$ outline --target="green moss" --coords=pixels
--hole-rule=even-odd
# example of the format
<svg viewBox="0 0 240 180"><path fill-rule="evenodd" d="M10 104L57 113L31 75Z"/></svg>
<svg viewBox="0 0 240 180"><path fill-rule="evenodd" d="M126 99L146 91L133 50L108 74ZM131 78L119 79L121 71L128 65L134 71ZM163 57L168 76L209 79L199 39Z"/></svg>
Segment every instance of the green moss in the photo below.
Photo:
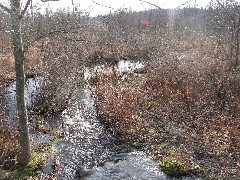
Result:
<svg viewBox="0 0 240 180"><path fill-rule="evenodd" d="M177 154L177 153L181 153L181 148L179 147L173 147L169 150L168 154L173 155L173 156Z"/></svg>
<svg viewBox="0 0 240 180"><path fill-rule="evenodd" d="M156 134L156 130L152 128L153 129L149 129L148 134L152 135Z"/></svg>
<svg viewBox="0 0 240 180"><path fill-rule="evenodd" d="M182 152L181 153L181 148L177 147L174 147L170 149L167 154L169 154L161 160L160 165L161 169L168 175L178 177L186 175L188 175L188 171L191 167L191 166L184 157L181 156Z"/></svg>
<svg viewBox="0 0 240 180"><path fill-rule="evenodd" d="M34 169L38 169L44 165L45 163L45 162L50 155L50 152L32 152L31 157L31 161L26 165L30 168Z"/></svg>
<svg viewBox="0 0 240 180"><path fill-rule="evenodd" d="M140 142L134 141L132 144L133 147L138 148L142 146L142 144Z"/></svg>
<svg viewBox="0 0 240 180"><path fill-rule="evenodd" d="M10 170L8 171L4 171L3 175L1 177L0 175L0 179L4 179L3 178L7 179L26 180L30 179L33 180L37 180L40 174L42 169L46 163L47 160L51 155L53 153L56 151L55 146L57 140L55 140L44 144L33 146L35 147L32 147L31 159L29 163L25 166L21 166L17 165Z"/></svg>
<svg viewBox="0 0 240 180"><path fill-rule="evenodd" d="M161 169L168 175L173 176L181 176L187 174L186 172L188 168L188 166L183 162L178 159L175 158L170 156L166 156L168 157L163 158L160 164Z"/></svg>
<svg viewBox="0 0 240 180"><path fill-rule="evenodd" d="M31 160L30 161L27 165L23 167L24 166L19 166L19 165L14 167L11 173L8 174L7 178L10 179L25 180L30 179L34 180L35 179L37 180L40 173L40 171L44 165L46 161L50 155L50 152L32 152L31 156Z"/></svg>
<svg viewBox="0 0 240 180"><path fill-rule="evenodd" d="M37 180L40 173L40 172L33 170L35 169L24 167L19 167L16 169L16 173L11 176L9 176L10 180L12 177L13 179L22 180L26 180L30 179L33 180Z"/></svg>
<svg viewBox="0 0 240 180"><path fill-rule="evenodd" d="M2 167L0 167L0 179L4 179L7 175L8 177L8 172L2 169Z"/></svg>
<svg viewBox="0 0 240 180"><path fill-rule="evenodd" d="M27 167L19 167L17 168L17 172L14 177L14 178L19 179L38 179L39 172L45 164L47 159L50 157L51 153L50 151L45 152L39 151L41 152L32 152L31 156L31 160L30 161L26 166Z"/></svg>

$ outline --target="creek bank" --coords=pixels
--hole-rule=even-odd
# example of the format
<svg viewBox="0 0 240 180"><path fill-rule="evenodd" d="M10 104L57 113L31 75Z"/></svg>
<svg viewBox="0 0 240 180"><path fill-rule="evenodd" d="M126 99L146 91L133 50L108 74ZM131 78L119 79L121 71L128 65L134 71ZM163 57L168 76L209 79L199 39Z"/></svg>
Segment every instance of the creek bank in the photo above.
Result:
<svg viewBox="0 0 240 180"><path fill-rule="evenodd" d="M43 168L45 165L49 157L54 155L53 154L55 153L54 146L58 140L56 139L50 139L52 140L48 140L48 142L31 145L32 146L31 153L31 159L29 163L25 166L20 166L17 164L12 165L11 168L4 168L6 169L0 167L0 179L6 180L17 179L39 179L40 176Z"/></svg>
<svg viewBox="0 0 240 180"><path fill-rule="evenodd" d="M15 73L11 72L12 73L0 74L0 94L2 94L8 86L9 87L13 82L14 84L15 78ZM38 73L39 74L35 73L26 73L25 77L25 81L27 81L27 80L32 78L39 77L42 75Z"/></svg>
<svg viewBox="0 0 240 180"><path fill-rule="evenodd" d="M40 121L44 121L42 125L32 127L31 142L33 146L43 145L48 143L52 138L51 133L52 129L59 130L57 129L64 130L64 138L55 143L53 148L58 151L48 159L48 162L43 169L43 173L41 174L41 178L46 178L53 175L59 179L77 179L81 176L85 176L84 179L100 179L113 178L117 179L128 178L134 178L138 172L141 172L141 176L137 176L139 180L143 176L149 179L166 179L166 175L160 171L156 163L147 157L146 154L130 146L126 147L123 145L116 145L115 139L104 127L99 121L96 116L96 109L94 96L93 96L89 86L87 85L81 89L75 89L73 100L76 100L71 105L61 112L52 114L44 118ZM9 101L8 107L10 109L9 116L12 112L12 118L14 119L15 108L14 105L14 91L9 86L11 93L6 94ZM31 97L30 102L32 104L35 92L40 89L35 87L39 85L38 83L30 83L29 84L35 86L30 88L34 90L32 91L27 90L26 93L31 92L25 97ZM60 170L56 171L51 167L54 162L54 157L58 157L59 159L57 166L59 166ZM33 116L29 119L33 125L35 121L39 122L39 116ZM31 168L29 173L23 173L31 176ZM41 129L44 130L39 133L35 133ZM146 162L149 168L143 166ZM48 125L45 124L46 119L47 117Z"/></svg>
<svg viewBox="0 0 240 180"><path fill-rule="evenodd" d="M175 131L179 131L179 127L171 125L170 120L166 119L159 120L156 114L151 108L155 108L153 104L147 104L149 96L145 96L143 86L148 77L148 65L137 71L124 73L124 78L121 76L115 76L113 72L99 74L95 76L92 82L93 92L95 92L96 98L97 116L105 126L114 136L117 144L127 144L141 151L145 152L148 156L153 158L164 173L172 177L182 178L187 176L193 178L205 176L201 169L192 159L185 147L187 144L183 143L184 137L180 136L176 137Z"/></svg>
<svg viewBox="0 0 240 180"><path fill-rule="evenodd" d="M116 124L116 120L109 118L106 121L106 117L100 117L101 121L105 126L106 129L112 134L113 134L116 139L115 143L119 145L126 144L135 149L144 152L155 161L157 165L164 173L170 177L179 178L190 177L193 179L200 179L196 177L202 177L206 176L201 168L197 164L192 161L192 157L187 154L186 150L183 145L178 141L182 141L180 139L176 140L175 137L171 137L171 132L163 130L159 130L154 126L149 126L144 131L140 132L135 132L132 134L126 133L126 131L120 129Z"/></svg>
<svg viewBox="0 0 240 180"><path fill-rule="evenodd" d="M29 125L29 131L31 146L32 155L31 160L25 167L18 166L17 162L17 158L19 151L19 142L17 130L16 111L16 82L11 83L5 88L3 92L0 100L1 104L1 110L0 133L0 142L4 144L4 146L0 148L1 159L0 160L0 169L3 173L1 175L0 179L28 179L31 177L38 177L41 173L43 167L49 157L55 153L53 150L54 145L59 138L62 138L62 134L57 122L61 120L53 115L47 119L40 116L35 115L31 112L31 108L34 104L36 97L40 91L44 80L40 77L36 77L32 76L26 79L25 91L25 95L26 105L28 109ZM52 118L58 119L58 121L52 123Z"/></svg>
<svg viewBox="0 0 240 180"><path fill-rule="evenodd" d="M96 99L97 114L100 120L117 138L120 143L126 143L134 146L145 152L156 161L163 171L167 174L177 177L188 175L194 177L198 177L218 179L223 178L230 178L239 179L239 154L237 148L239 146L237 129L238 129L237 119L233 116L232 120L236 125L229 125L228 130L224 130L227 126L230 114L226 117L223 113L221 107L219 109L218 99L211 98L208 93L203 96L197 83L205 88L213 82L203 81L191 81L183 75L175 74L172 76L161 71L162 69L153 68L144 73L125 73L124 78L117 76L112 72L99 73L92 82L93 89ZM214 88L210 88L213 95L218 93ZM229 150L233 153L229 155ZM216 103L211 104L212 100Z"/></svg>
<svg viewBox="0 0 240 180"><path fill-rule="evenodd" d="M96 116L95 99L87 84L82 93L77 93L76 104L63 111L62 116L64 122L65 138L58 143L55 146L58 151L58 155L61 163L60 166L61 171L59 171L57 177L59 180L64 179L77 179L81 178L88 179L131 179L129 178L138 179L143 177L147 179L167 179L166 175L160 171L156 163L147 157L146 154L130 146L124 145L116 145L115 137L112 136L99 121ZM42 177L46 176L52 171L44 170ZM146 162L146 166L142 165Z"/></svg>

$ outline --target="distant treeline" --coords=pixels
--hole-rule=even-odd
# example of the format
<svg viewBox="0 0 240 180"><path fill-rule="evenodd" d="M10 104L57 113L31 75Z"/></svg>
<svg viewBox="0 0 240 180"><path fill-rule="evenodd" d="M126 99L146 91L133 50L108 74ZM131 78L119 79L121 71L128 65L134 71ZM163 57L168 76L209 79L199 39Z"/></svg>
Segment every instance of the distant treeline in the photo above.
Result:
<svg viewBox="0 0 240 180"><path fill-rule="evenodd" d="M157 36L172 36L183 32L185 35L198 34L216 37L219 45L224 46L230 59L235 58L237 65L238 63L239 49L240 15L240 11L236 2L234 1L226 1L226 3L221 3L221 1L213 1L207 9L191 7L179 9L154 9L138 12L125 9L120 9L110 14L102 16L92 17L87 16L86 13L68 10L58 10L56 13L48 10L42 14L39 12L31 13L27 14L22 23L23 27L24 37L27 43L26 48L30 46L32 42L40 40L47 37L52 37L59 34L65 34L69 33L82 32L83 36L79 39L84 39L85 33L91 33L91 36L101 36L98 31L104 29L109 32L109 36L120 37L126 40L130 38L128 34L135 34L139 33L139 30L153 34ZM11 29L9 16L0 10L0 41L2 45L0 48L3 52L4 47L9 43ZM142 20L144 20L145 24L141 24Z"/></svg>

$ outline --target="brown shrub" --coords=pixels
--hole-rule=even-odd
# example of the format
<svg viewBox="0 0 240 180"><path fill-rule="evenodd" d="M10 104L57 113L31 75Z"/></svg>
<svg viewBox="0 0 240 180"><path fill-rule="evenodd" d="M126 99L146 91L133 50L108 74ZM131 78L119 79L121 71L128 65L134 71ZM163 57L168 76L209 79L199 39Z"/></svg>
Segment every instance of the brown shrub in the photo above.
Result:
<svg viewBox="0 0 240 180"><path fill-rule="evenodd" d="M19 150L19 142L18 133L15 127L10 126L2 122L0 124L0 145L1 143L0 150L0 166L3 166L3 168L9 168L13 166L16 162L17 157Z"/></svg>
<svg viewBox="0 0 240 180"><path fill-rule="evenodd" d="M138 107L140 94L139 90L137 86L125 87L120 86L120 82L114 73L108 72L96 76L97 82L94 88L96 95L96 100L98 115L106 123L110 124L114 132L119 134L132 135L135 133L143 131L146 127L146 123L139 117L138 112Z"/></svg>

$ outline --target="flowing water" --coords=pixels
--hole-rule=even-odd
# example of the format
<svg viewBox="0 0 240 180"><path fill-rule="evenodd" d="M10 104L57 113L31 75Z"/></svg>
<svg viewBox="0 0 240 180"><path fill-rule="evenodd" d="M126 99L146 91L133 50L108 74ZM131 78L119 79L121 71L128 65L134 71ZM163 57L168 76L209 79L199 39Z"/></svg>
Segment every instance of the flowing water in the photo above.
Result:
<svg viewBox="0 0 240 180"><path fill-rule="evenodd" d="M85 86L83 96L79 96L78 102L75 106L68 109L62 113L65 124L67 137L56 145L60 155L62 164L62 169L57 179L78 179L83 176L87 179L153 179L166 179L166 177L158 168L157 164L151 160L142 152L137 151L126 145L117 146L114 142L114 137L104 129L103 125L98 120L96 117L96 112L94 103L94 99L88 86Z"/></svg>
<svg viewBox="0 0 240 180"><path fill-rule="evenodd" d="M88 180L119 180L128 179L137 180L144 179L148 180L169 179L158 167L157 163L147 157L145 153L132 148L127 145L117 145L114 143L115 139L103 126L96 117L96 112L93 95L88 84L86 84L83 88L76 91L75 100L75 104L53 118L52 121L61 121L64 125L64 130L66 134L65 138L57 142L55 146L57 150L57 154L60 158L61 165L57 180L66 180L79 179L83 177ZM33 79L28 79L25 93L27 106L30 106L36 93L41 86L41 78L37 78ZM14 119L16 110L15 105L15 84L12 84L12 86L8 87L5 92L6 100L7 98L10 119ZM127 71L137 65L132 63L120 62L118 65L119 72ZM32 133L31 137L32 143L37 142L45 142L49 140L49 135L44 135L38 136ZM52 172L51 166L52 158L50 157L49 162L43 170L43 177ZM86 79L91 75L91 71L89 69L85 74ZM138 62L137 66L141 66Z"/></svg>

